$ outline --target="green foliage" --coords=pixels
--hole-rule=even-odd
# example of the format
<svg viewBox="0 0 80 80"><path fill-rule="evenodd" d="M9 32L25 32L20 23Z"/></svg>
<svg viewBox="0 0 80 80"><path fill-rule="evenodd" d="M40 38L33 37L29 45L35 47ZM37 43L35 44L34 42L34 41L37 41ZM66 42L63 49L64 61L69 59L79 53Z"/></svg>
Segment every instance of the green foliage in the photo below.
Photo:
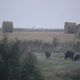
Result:
<svg viewBox="0 0 80 80"><path fill-rule="evenodd" d="M36 66L37 65L36 62L36 57L33 57L35 56L31 53L27 52L27 55L25 59L24 57L24 59L21 63L21 57L23 53L24 55L24 50L22 54L22 51L19 49L21 49L20 46L20 41L17 40L13 42L12 41L8 41L8 40L9 39L5 38L1 40L0 43L0 80L43 80L43 76L42 75Z"/></svg>
<svg viewBox="0 0 80 80"><path fill-rule="evenodd" d="M55 50L57 48L60 42L59 41L56 37L55 37L52 42L52 44Z"/></svg>
<svg viewBox="0 0 80 80"><path fill-rule="evenodd" d="M78 33L78 37L80 40L80 30Z"/></svg>
<svg viewBox="0 0 80 80"><path fill-rule="evenodd" d="M27 57L22 67L22 71L21 74L22 72L21 79L24 80L43 80L44 79L37 67L38 66L34 66L36 65L35 61L36 62L35 56L31 53L30 52L27 56ZM33 63L34 63L34 64L33 65Z"/></svg>
<svg viewBox="0 0 80 80"><path fill-rule="evenodd" d="M73 69L69 72L69 78L72 80L80 80L80 68L78 67L77 67Z"/></svg>
<svg viewBox="0 0 80 80"><path fill-rule="evenodd" d="M13 43L9 42L5 37L4 39L0 41L0 65L1 63L0 68L0 76L1 80L8 80L12 79L13 80L12 78L14 77L15 78L17 74L16 74L18 71L17 67L18 69L19 66L19 46L18 41L17 41ZM17 80L16 78L15 80Z"/></svg>
<svg viewBox="0 0 80 80"><path fill-rule="evenodd" d="M80 80L80 75L75 75L70 78L73 80Z"/></svg>
<svg viewBox="0 0 80 80"><path fill-rule="evenodd" d="M73 49L78 52L80 52L80 41L76 41L78 42L73 43Z"/></svg>
<svg viewBox="0 0 80 80"><path fill-rule="evenodd" d="M80 39L80 29L79 31L77 31L76 35L75 33L75 38Z"/></svg>

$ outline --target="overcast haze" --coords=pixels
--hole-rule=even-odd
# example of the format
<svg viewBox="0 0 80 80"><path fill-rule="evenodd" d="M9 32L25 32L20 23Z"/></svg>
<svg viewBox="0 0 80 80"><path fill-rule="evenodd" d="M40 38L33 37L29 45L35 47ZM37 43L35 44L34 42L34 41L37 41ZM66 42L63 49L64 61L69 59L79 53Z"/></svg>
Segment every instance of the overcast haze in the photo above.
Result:
<svg viewBox="0 0 80 80"><path fill-rule="evenodd" d="M12 21L14 23L14 27L21 28L32 28L34 26L36 28L54 28L52 29L59 28L64 28L64 22L67 21L80 23L80 0L0 0L0 26L1 26L3 21Z"/></svg>

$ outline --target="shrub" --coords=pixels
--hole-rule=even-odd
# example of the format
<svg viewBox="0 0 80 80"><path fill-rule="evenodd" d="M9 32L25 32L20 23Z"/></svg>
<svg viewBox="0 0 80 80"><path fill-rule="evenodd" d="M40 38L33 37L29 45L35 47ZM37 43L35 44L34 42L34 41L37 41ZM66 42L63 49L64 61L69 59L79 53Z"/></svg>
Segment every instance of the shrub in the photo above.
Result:
<svg viewBox="0 0 80 80"><path fill-rule="evenodd" d="M0 41L0 80L43 80L44 79L43 76L36 66L36 57L33 57L35 56L31 53L27 52L26 54L27 54L25 58L22 58L25 60L21 60L21 58L24 53L24 50L23 53L20 49L20 43L22 43L18 40L14 41L15 42L11 41L7 41L9 40L6 38L4 38L4 39Z"/></svg>

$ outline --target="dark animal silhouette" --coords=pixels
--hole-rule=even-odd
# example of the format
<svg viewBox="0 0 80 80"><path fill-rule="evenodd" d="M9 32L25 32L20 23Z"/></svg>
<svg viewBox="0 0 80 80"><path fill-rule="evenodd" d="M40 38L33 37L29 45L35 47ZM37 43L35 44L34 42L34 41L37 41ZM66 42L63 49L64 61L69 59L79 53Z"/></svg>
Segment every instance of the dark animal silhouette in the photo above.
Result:
<svg viewBox="0 0 80 80"><path fill-rule="evenodd" d="M75 61L79 61L80 59L80 54L76 54L78 55L75 55L74 60Z"/></svg>
<svg viewBox="0 0 80 80"><path fill-rule="evenodd" d="M68 50L65 54L65 57L64 58L68 60L68 59L73 60L74 56L75 53L72 51Z"/></svg>
<svg viewBox="0 0 80 80"><path fill-rule="evenodd" d="M51 55L50 52L46 51L45 54L46 58L50 58Z"/></svg>

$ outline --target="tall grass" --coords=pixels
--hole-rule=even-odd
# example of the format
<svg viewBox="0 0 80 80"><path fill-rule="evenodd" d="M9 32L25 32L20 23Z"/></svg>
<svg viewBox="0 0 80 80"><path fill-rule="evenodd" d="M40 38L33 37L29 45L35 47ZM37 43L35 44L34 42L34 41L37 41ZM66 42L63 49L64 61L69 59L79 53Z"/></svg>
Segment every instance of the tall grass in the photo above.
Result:
<svg viewBox="0 0 80 80"><path fill-rule="evenodd" d="M37 61L36 57L31 53L33 52L28 52L27 50L29 49L25 49L25 52L23 48L21 50L21 44L23 44L22 42L18 40L12 41L8 41L7 37L6 37L0 41L0 80L44 80L44 78L41 72L37 67L36 65L37 65L36 61ZM26 57L22 58L22 54L23 55L25 54Z"/></svg>

